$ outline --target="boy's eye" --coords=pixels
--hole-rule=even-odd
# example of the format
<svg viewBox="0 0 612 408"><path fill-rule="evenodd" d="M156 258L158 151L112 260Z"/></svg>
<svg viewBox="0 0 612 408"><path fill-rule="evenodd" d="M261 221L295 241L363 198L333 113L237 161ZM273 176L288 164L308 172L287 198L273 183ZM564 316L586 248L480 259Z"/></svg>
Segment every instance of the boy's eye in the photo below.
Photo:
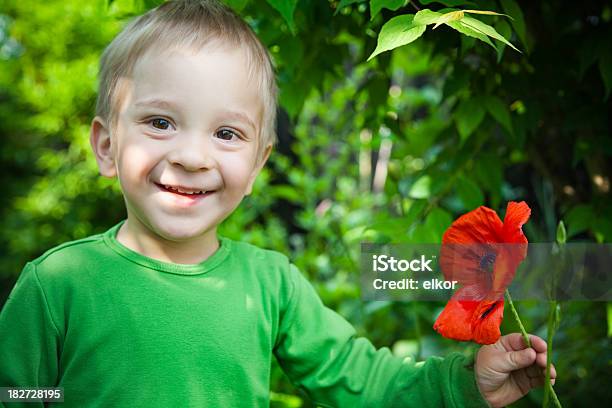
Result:
<svg viewBox="0 0 612 408"><path fill-rule="evenodd" d="M154 127L161 130L168 130L171 125L171 124L168 120L161 118L155 118L150 121L150 122L153 126Z"/></svg>
<svg viewBox="0 0 612 408"><path fill-rule="evenodd" d="M240 137L238 134L228 129L222 129L218 131L217 130L216 134L218 138L229 141L233 139L234 136L239 139Z"/></svg>

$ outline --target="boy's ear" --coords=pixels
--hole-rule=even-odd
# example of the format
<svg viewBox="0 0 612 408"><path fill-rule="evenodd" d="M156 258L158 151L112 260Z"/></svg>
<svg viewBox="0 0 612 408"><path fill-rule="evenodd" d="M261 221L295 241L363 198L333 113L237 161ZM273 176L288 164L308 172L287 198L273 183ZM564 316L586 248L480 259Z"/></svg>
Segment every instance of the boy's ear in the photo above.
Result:
<svg viewBox="0 0 612 408"><path fill-rule="evenodd" d="M112 178L117 175L112 142L108 125L105 120L97 116L92 120L90 132L90 143L95 155L100 174L106 177Z"/></svg>
<svg viewBox="0 0 612 408"><path fill-rule="evenodd" d="M271 152L272 148L272 144L268 144L265 149L263 153L262 157L258 164L256 165L251 174L249 180L245 194L250 195L252 191L252 188L257 176L267 161Z"/></svg>

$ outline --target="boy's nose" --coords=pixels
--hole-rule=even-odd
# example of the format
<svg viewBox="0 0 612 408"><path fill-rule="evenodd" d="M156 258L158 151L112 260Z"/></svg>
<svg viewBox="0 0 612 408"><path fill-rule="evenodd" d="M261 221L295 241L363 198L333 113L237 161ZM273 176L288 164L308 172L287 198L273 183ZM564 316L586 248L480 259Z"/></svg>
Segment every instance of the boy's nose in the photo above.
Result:
<svg viewBox="0 0 612 408"><path fill-rule="evenodd" d="M210 154L210 147L201 142L190 143L186 141L181 146L176 146L167 156L168 161L173 165L178 165L189 171L194 171L210 169L214 165L214 161Z"/></svg>

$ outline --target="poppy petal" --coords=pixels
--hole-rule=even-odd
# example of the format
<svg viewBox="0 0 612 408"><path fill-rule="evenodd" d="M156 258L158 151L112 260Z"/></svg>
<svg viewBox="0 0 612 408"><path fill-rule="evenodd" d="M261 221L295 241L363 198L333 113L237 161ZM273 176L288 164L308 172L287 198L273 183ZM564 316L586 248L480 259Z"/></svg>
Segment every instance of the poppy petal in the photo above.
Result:
<svg viewBox="0 0 612 408"><path fill-rule="evenodd" d="M473 341L479 344L493 344L501 337L500 326L503 319L504 300L494 301L495 302L485 301L481 302L474 313L472 321L471 328L473 335Z"/></svg>
<svg viewBox="0 0 612 408"><path fill-rule="evenodd" d="M490 294L488 294L488 300L493 300L501 294L503 299L503 293L510 284L514 278L516 270L525 257L527 252L527 244L496 244L496 257L494 265L492 283Z"/></svg>
<svg viewBox="0 0 612 408"><path fill-rule="evenodd" d="M500 242L501 235L503 231L503 224L496 212L484 206L481 206L476 209L469 212L463 215L453 222L443 235L442 243L468 244L473 243L479 244Z"/></svg>
<svg viewBox="0 0 612 408"><path fill-rule="evenodd" d="M490 289L492 279L490 269L490 265L482 261L495 252L490 244L453 244L447 243L441 245L439 265L444 275L445 279L451 281L456 280L463 286L479 285L483 292Z"/></svg>
<svg viewBox="0 0 612 408"><path fill-rule="evenodd" d="M513 243L527 243L528 241L523 232L522 227L529 219L531 212L530 207L523 201L519 202L509 202L507 208L503 224L503 240L500 242Z"/></svg>
<svg viewBox="0 0 612 408"><path fill-rule="evenodd" d="M472 317L480 302L469 300L457 300L469 296L469 287L463 287L458 289L448 302L443 310L436 320L433 327L438 333L447 338L462 341L468 341L472 339Z"/></svg>

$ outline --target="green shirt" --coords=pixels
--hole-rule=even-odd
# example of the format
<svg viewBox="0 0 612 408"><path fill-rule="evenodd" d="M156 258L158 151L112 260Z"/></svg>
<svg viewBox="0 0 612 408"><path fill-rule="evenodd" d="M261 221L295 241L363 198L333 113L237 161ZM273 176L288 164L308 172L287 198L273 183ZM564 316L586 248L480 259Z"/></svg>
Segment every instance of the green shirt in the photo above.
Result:
<svg viewBox="0 0 612 408"><path fill-rule="evenodd" d="M25 266L0 314L0 386L64 386L64 407L269 407L271 361L273 354L293 383L322 407L488 407L477 389L469 359L458 353L443 358L431 357L421 364L395 357L386 347L377 350L366 338L356 336L355 329L341 316L323 305L313 287L285 255L221 237L219 249L205 261L192 265L173 264L152 259L129 249L116 240L116 234L123 221L104 233L63 244L50 250ZM25 407L34 407L42 404L20 403Z"/></svg>

